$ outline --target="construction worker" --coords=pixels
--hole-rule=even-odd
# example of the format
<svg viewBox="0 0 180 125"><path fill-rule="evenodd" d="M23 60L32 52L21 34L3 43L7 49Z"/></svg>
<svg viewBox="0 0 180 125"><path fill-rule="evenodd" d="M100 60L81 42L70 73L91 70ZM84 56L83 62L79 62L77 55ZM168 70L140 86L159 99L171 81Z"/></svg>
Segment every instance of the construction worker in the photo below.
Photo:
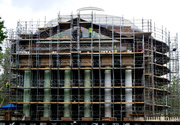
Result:
<svg viewBox="0 0 180 125"><path fill-rule="evenodd" d="M116 45L114 45L114 50L116 50Z"/></svg>
<svg viewBox="0 0 180 125"><path fill-rule="evenodd" d="M89 29L89 38L91 38L92 30L91 26Z"/></svg>
<svg viewBox="0 0 180 125"><path fill-rule="evenodd" d="M8 81L6 84L6 89L8 92L9 88L10 85Z"/></svg>

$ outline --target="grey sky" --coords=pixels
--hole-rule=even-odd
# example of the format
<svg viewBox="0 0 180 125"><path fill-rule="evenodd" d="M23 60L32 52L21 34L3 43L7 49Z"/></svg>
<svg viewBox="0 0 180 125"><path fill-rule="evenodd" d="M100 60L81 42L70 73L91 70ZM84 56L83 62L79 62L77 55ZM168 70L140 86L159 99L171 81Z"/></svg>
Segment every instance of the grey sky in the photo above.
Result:
<svg viewBox="0 0 180 125"><path fill-rule="evenodd" d="M34 11L33 12L41 11L45 10L50 9L56 5L58 4L61 5L61 6L65 4L65 1L61 0L45 0L47 1L43 0L12 0L12 6L17 8L26 7L30 8ZM69 0L65 0L67 1Z"/></svg>
<svg viewBox="0 0 180 125"><path fill-rule="evenodd" d="M149 1L141 0L45 0L0 0L0 15L5 22L5 26L8 28L15 28L18 20L24 21L28 21L33 19L35 21L41 19L39 20L44 20L45 15L47 20L47 21L57 17L57 13L60 11L61 14L71 14L71 12L76 13L76 10L82 7L94 6L97 7L102 8L106 11L102 14L108 14L118 16L123 16L128 19L134 19L132 18L139 19L152 19L152 21L156 23L156 26L162 27L162 25L172 32L174 32L174 33L179 31L180 23L179 24L180 20L178 13L180 10L179 4L179 0L153 0Z"/></svg>

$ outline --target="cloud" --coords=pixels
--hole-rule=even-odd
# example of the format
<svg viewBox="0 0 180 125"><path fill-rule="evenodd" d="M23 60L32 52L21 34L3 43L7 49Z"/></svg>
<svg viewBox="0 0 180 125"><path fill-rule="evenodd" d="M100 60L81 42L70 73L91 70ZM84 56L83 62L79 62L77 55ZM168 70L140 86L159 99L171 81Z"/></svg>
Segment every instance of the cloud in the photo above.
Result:
<svg viewBox="0 0 180 125"><path fill-rule="evenodd" d="M12 0L12 6L16 8L23 8L21 7L25 8L28 7L26 8L31 8L33 12L37 12L38 11L52 9L52 7L54 4L58 4L60 2L57 0L45 0L47 1L41 0Z"/></svg>
<svg viewBox="0 0 180 125"><path fill-rule="evenodd" d="M123 16L128 19L133 19L133 17L136 19L142 19L142 17L145 19L151 19L156 22L157 25L163 25L168 28L168 29L173 30L176 32L178 31L179 23L180 19L178 17L176 13L180 11L179 9L178 0L174 0L173 2L165 1L163 1L163 5L162 6L162 1L152 0L148 3L143 0L113 0L109 1L99 0L89 0L91 1L83 0L45 0L47 1L41 0L0 0L0 15L5 22L6 26L9 28L15 28L18 20L24 21L28 21L32 19L35 21L39 20L44 21L45 15L47 21L52 19L57 18L57 12L58 14L59 10L61 15L70 15L72 11L74 15L75 14L77 13L76 10L83 7L89 7L89 6L101 8L105 10L104 14L106 14L118 16Z"/></svg>

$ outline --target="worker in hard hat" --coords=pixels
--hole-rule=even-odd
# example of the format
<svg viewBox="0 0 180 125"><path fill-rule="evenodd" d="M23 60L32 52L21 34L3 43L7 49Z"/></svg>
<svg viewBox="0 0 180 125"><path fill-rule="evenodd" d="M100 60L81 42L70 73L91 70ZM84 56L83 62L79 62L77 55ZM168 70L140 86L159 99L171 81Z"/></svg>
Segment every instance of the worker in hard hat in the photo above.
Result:
<svg viewBox="0 0 180 125"><path fill-rule="evenodd" d="M8 81L6 84L6 89L8 92L9 88L10 85Z"/></svg>
<svg viewBox="0 0 180 125"><path fill-rule="evenodd" d="M91 26L89 29L89 38L91 38L92 30Z"/></svg>

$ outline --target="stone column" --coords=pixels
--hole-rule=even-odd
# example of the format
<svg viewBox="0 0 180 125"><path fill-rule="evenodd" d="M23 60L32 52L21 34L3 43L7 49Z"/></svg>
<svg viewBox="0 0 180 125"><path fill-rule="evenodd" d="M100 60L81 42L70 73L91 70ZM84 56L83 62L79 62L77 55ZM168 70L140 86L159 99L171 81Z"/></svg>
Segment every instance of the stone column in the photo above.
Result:
<svg viewBox="0 0 180 125"><path fill-rule="evenodd" d="M85 81L84 86L86 87L90 87L91 85L90 86L91 81L90 83L91 78L90 75L91 77L90 70L85 70L84 73L84 83ZM91 102L91 92L90 94L91 90L90 88L85 88L84 91L84 102ZM85 103L84 106L84 117L91 117L91 112L90 108L91 104L89 103Z"/></svg>
<svg viewBox="0 0 180 125"><path fill-rule="evenodd" d="M105 117L111 117L111 103L110 105L111 99L111 88L105 88L105 92L104 90L105 96ZM111 70L105 70L105 87L111 87ZM107 103L108 101L109 103L110 104Z"/></svg>
<svg viewBox="0 0 180 125"><path fill-rule="evenodd" d="M49 70L45 70L44 75L44 88L45 86L44 91L44 102L48 102L46 103L44 105L44 112L43 117L50 117L50 103L49 102L51 102L51 95L50 84L51 80L50 82L51 78L51 71Z"/></svg>
<svg viewBox="0 0 180 125"><path fill-rule="evenodd" d="M65 88L64 91L64 102L69 102L69 103L65 103L64 106L64 117L71 117L71 113L70 109L71 111L70 106L72 104L70 104L71 101L70 88ZM64 87L70 87L71 83L71 77L70 70L65 70L64 77Z"/></svg>
<svg viewBox="0 0 180 125"><path fill-rule="evenodd" d="M32 85L30 84L31 78L31 71L29 70L25 70L24 77L24 87L29 87ZM23 98L24 102L30 102L31 92L32 91L28 88L24 88L24 100ZM30 117L30 104L24 104L23 107L23 112L25 115L25 117Z"/></svg>
<svg viewBox="0 0 180 125"><path fill-rule="evenodd" d="M130 102L126 104L126 117L130 117L130 114L132 114L132 88L125 88L125 101L128 102ZM125 86L128 87L132 87L132 73L131 66L129 66L125 67L127 68L125 71Z"/></svg>

